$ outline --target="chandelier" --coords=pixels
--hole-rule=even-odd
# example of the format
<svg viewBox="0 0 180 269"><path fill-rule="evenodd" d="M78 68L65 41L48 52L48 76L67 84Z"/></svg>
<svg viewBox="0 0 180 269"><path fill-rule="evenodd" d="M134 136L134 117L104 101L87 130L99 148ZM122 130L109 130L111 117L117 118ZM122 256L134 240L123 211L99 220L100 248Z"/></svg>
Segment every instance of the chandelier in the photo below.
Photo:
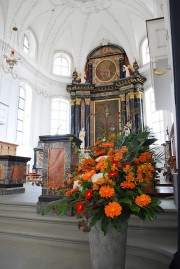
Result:
<svg viewBox="0 0 180 269"><path fill-rule="evenodd" d="M19 44L18 41L18 29L16 26L12 28L12 31L10 35L10 39L9 42L4 42L4 53L3 51L4 62L2 62L2 66L5 73L11 73L11 74L15 79L17 76L14 71L13 69L15 65L17 65L20 60L20 58L19 57L15 55L15 51L14 47L16 46L17 48Z"/></svg>

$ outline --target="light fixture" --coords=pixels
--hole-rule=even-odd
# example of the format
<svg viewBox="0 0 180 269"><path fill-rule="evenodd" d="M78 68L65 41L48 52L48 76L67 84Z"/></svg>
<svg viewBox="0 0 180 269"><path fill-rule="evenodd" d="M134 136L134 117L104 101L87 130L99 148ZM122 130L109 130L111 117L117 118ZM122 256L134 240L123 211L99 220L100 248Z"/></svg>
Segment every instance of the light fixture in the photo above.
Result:
<svg viewBox="0 0 180 269"><path fill-rule="evenodd" d="M13 71L15 65L17 65L20 60L21 59L17 56L15 56L15 47L19 48L17 47L19 46L18 39L18 29L15 25L12 29L10 36L10 38L9 42L5 42L4 40L4 49L3 56L4 60L2 63L2 67L5 73L10 73L13 77L14 79L17 78L17 75L14 70Z"/></svg>
<svg viewBox="0 0 180 269"><path fill-rule="evenodd" d="M167 68L161 71L157 69L156 61L155 61L152 63L153 67L153 71L155 75L160 76L165 74L169 69Z"/></svg>

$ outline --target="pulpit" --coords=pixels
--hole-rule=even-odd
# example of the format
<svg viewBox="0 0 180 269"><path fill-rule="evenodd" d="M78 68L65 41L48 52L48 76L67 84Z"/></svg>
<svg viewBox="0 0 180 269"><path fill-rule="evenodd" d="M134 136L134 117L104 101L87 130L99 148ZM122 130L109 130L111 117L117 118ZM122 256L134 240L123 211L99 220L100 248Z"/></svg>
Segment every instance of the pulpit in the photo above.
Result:
<svg viewBox="0 0 180 269"><path fill-rule="evenodd" d="M42 175L42 183L43 185L42 190L42 194L38 200L38 212L40 212L44 204L51 201L59 199L60 195L60 190L64 187L64 183L68 178L68 174L72 172L73 168L78 161L78 152L81 142L81 140L75 136L70 134L65 135L56 135L40 136L38 146L43 154ZM36 150L37 153L37 147Z"/></svg>
<svg viewBox="0 0 180 269"><path fill-rule="evenodd" d="M25 188L23 188L23 183L27 182L26 181L26 167L27 163L32 158L26 157L7 155L1 155L0 158L0 195L14 194L17 193L23 193L25 192Z"/></svg>

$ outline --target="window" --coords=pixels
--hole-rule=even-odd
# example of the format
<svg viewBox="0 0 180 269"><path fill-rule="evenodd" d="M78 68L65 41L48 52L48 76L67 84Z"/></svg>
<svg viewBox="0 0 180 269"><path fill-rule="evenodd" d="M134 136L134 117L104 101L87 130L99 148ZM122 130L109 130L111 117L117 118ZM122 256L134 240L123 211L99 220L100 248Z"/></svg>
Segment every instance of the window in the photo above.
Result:
<svg viewBox="0 0 180 269"><path fill-rule="evenodd" d="M28 146L29 142L31 126L31 113L32 95L32 91L31 87L27 84L22 82L21 84L20 82L19 95L18 106L17 119L16 136L16 140L19 145L23 144Z"/></svg>
<svg viewBox="0 0 180 269"><path fill-rule="evenodd" d="M23 50L25 54L27 54L30 58L35 59L37 54L37 41L35 36L31 30L26 30L24 34L23 45Z"/></svg>
<svg viewBox="0 0 180 269"><path fill-rule="evenodd" d="M143 65L150 62L150 56L148 42L147 37L142 43L141 47L142 57L142 63Z"/></svg>
<svg viewBox="0 0 180 269"><path fill-rule="evenodd" d="M28 39L26 35L24 35L24 38L23 49L26 54L29 54L29 43Z"/></svg>
<svg viewBox="0 0 180 269"><path fill-rule="evenodd" d="M53 100L52 98L52 102L51 121L51 133L52 135L59 134L65 134L69 133L69 101L59 98L54 98Z"/></svg>
<svg viewBox="0 0 180 269"><path fill-rule="evenodd" d="M68 55L64 53L57 53L54 57L53 74L63 76L70 76L71 68L71 60L69 56L70 55Z"/></svg>
<svg viewBox="0 0 180 269"><path fill-rule="evenodd" d="M25 90L21 85L20 88L19 97L18 108L17 125L17 142L20 143L22 142L23 126L24 121L24 117L25 101Z"/></svg>
<svg viewBox="0 0 180 269"><path fill-rule="evenodd" d="M153 88L148 89L145 94L146 108L146 112L147 126L150 127L153 133L158 140L157 143L160 144L164 143L165 139L165 134L164 121L163 112L162 110L156 111L155 106L154 92Z"/></svg>

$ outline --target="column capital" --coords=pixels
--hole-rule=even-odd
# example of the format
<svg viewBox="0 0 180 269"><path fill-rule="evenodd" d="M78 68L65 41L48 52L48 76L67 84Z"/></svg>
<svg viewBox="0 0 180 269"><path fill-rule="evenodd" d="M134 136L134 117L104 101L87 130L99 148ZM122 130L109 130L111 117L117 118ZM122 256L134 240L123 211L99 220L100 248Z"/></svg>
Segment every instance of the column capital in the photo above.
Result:
<svg viewBox="0 0 180 269"><path fill-rule="evenodd" d="M81 103L81 99L80 98L76 98L76 105L80 105Z"/></svg>
<svg viewBox="0 0 180 269"><path fill-rule="evenodd" d="M134 99L134 92L129 92L128 95L130 99Z"/></svg>
<svg viewBox="0 0 180 269"><path fill-rule="evenodd" d="M143 95L143 92L139 91L137 92L135 92L135 97L138 99L142 99Z"/></svg>
<svg viewBox="0 0 180 269"><path fill-rule="evenodd" d="M124 94L120 94L119 97L121 102L126 100L126 95Z"/></svg>
<svg viewBox="0 0 180 269"><path fill-rule="evenodd" d="M75 105L75 99L71 99L70 103L72 107L73 106Z"/></svg>
<svg viewBox="0 0 180 269"><path fill-rule="evenodd" d="M89 98L85 98L85 103L86 105L90 105L91 99Z"/></svg>

